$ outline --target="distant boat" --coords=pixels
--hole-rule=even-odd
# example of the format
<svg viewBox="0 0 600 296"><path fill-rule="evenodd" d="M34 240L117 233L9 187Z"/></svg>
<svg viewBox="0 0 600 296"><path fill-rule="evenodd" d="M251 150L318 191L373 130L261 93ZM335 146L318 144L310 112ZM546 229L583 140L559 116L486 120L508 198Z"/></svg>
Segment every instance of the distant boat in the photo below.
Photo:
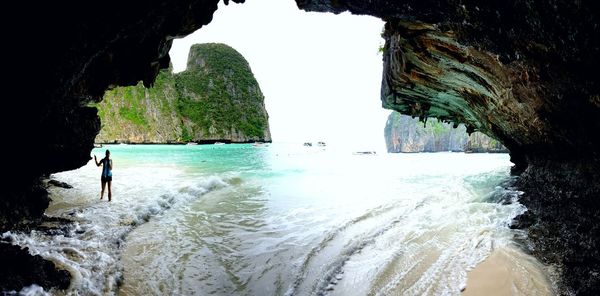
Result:
<svg viewBox="0 0 600 296"><path fill-rule="evenodd" d="M102 148L103 147L102 144L94 144L94 148Z"/></svg>
<svg viewBox="0 0 600 296"><path fill-rule="evenodd" d="M321 147L325 147L326 145L326 143L324 142L318 142L317 145Z"/></svg>
<svg viewBox="0 0 600 296"><path fill-rule="evenodd" d="M215 142L214 145L223 145L226 143L220 142Z"/></svg>
<svg viewBox="0 0 600 296"><path fill-rule="evenodd" d="M254 143L253 144L254 147L259 147L263 146L263 143L259 142L256 142Z"/></svg>
<svg viewBox="0 0 600 296"><path fill-rule="evenodd" d="M376 155L376 152L374 151L358 151L353 153L355 155Z"/></svg>
<svg viewBox="0 0 600 296"><path fill-rule="evenodd" d="M185 145L196 145L199 143L193 142L189 142Z"/></svg>
<svg viewBox="0 0 600 296"><path fill-rule="evenodd" d="M312 143L310 142L305 142L303 145L307 147L312 147Z"/></svg>

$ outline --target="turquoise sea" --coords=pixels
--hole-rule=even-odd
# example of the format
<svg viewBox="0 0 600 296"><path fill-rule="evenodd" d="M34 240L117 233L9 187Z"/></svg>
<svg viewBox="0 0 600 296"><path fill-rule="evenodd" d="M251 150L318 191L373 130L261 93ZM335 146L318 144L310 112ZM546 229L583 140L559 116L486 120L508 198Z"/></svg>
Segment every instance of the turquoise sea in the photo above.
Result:
<svg viewBox="0 0 600 296"><path fill-rule="evenodd" d="M79 169L55 174L51 178L72 184L74 189L51 188L52 203L46 214L75 221L64 234L52 235L42 231L2 234L16 244L29 247L31 252L50 259L73 274L72 285L66 293L72 295L455 295L465 288L468 271L495 250L508 249L523 255L514 258L529 277L544 268L521 250L513 238L524 234L508 228L511 218L527 210L517 201L521 192L510 188L510 163L508 154L426 153L410 154L358 154L343 147L306 147L299 143L273 143L254 146L250 144L203 145L110 145L92 150L100 159L109 148L113 162L113 201L99 200L101 170L91 162ZM521 282L513 283L515 294L531 295L531 291L543 291L546 280L523 278ZM26 292L42 294L65 294L31 287Z"/></svg>

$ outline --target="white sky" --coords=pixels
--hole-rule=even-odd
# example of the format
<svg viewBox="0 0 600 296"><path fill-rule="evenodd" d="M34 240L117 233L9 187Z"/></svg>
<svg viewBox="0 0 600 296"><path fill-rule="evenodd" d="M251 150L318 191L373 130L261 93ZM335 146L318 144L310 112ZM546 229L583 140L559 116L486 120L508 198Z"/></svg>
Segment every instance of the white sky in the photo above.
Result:
<svg viewBox="0 0 600 296"><path fill-rule="evenodd" d="M230 3L227 7L221 2L211 23L185 38L174 41L170 54L175 72L184 71L190 46L197 43L218 42L230 45L242 54L248 61L265 97L265 103L268 113L273 142L288 142L324 141L330 144L341 144L356 149L385 150L383 131L389 110L381 108L380 93L382 66L382 57L377 48L384 43L380 36L384 23L377 18L344 14L336 15L328 13L309 13L298 9L294 0L250 0L243 4Z"/></svg>

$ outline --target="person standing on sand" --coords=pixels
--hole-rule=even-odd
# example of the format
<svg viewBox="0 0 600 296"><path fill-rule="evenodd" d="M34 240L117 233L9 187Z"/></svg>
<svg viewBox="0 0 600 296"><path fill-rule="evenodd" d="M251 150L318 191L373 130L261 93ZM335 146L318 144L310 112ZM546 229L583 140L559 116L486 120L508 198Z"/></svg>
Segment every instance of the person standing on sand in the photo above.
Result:
<svg viewBox="0 0 600 296"><path fill-rule="evenodd" d="M112 159L110 159L110 151L106 150L105 158L101 159L99 163L97 160L96 155L94 155L94 159L97 166L103 166L102 170L101 181L101 199L103 199L104 192L106 183L108 183L108 201L110 202L112 198L111 188L112 178Z"/></svg>

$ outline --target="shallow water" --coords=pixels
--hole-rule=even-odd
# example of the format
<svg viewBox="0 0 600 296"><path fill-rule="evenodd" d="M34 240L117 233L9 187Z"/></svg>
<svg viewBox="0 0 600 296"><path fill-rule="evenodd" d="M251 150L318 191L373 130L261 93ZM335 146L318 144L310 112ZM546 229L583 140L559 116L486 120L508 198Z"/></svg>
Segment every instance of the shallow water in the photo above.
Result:
<svg viewBox="0 0 600 296"><path fill-rule="evenodd" d="M539 263L521 252L512 239L518 232L507 227L511 219L526 210L518 201L519 192L499 186L509 181L510 158L505 154L472 154L456 153L356 155L342 149L275 144L258 147L239 145L142 146L126 145L109 146L114 163L113 202L99 199L99 169L91 162L78 170L56 174L52 177L73 185L74 189L53 188L48 215L68 218L77 221L64 235L51 236L38 230L28 234L6 232L3 236L55 262L72 273L74 278L68 294L93 295L117 294L124 295L425 295L458 294L466 285L466 273L495 249L506 248L523 255L520 262L533 270L523 281L534 284L526 294L546 294L550 286L543 268ZM92 151L99 157L106 147Z"/></svg>

